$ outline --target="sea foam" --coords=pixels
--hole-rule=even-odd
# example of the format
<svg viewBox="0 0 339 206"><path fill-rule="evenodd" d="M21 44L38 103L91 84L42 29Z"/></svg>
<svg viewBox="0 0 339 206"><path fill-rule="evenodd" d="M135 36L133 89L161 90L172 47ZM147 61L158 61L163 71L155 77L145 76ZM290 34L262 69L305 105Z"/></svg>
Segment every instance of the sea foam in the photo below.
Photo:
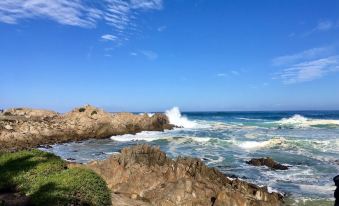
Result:
<svg viewBox="0 0 339 206"><path fill-rule="evenodd" d="M330 125L339 126L339 120L329 119L317 119L307 118L301 115L297 114L296 114L289 118L284 118L276 122L277 123L280 125L285 126L304 127L317 126L326 125Z"/></svg>
<svg viewBox="0 0 339 206"><path fill-rule="evenodd" d="M187 117L183 116L182 115L178 107L174 107L171 109L166 111L165 113L168 118L170 123L177 126L187 128L193 128L197 127L197 123L189 120L188 121Z"/></svg>

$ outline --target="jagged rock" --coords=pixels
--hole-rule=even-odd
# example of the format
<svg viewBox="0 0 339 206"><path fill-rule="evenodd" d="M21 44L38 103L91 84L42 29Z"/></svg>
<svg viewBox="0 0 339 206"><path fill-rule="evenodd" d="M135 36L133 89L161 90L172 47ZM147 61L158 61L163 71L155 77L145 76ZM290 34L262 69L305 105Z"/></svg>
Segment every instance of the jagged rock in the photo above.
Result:
<svg viewBox="0 0 339 206"><path fill-rule="evenodd" d="M248 164L250 164L256 166L266 166L272 169L277 170L287 170L288 168L287 166L280 164L274 161L272 158L268 157L266 158L260 158L256 159L254 158L249 161L245 162Z"/></svg>
<svg viewBox="0 0 339 206"><path fill-rule="evenodd" d="M84 166L95 171L104 178L112 192L119 195L118 200L128 199L138 200L150 205L172 206L177 205L189 205L204 206L208 205L221 206L269 206L273 205L277 206L283 204L282 196L277 193L269 193L266 187L259 187L253 184L237 179L232 179L227 177L216 169L207 167L203 162L196 158L180 157L174 160L168 158L164 152L157 148L146 145L137 145L137 146L122 149L121 153L110 156L108 159L101 161L94 161ZM130 203L126 205L137 205L139 204Z"/></svg>
<svg viewBox="0 0 339 206"><path fill-rule="evenodd" d="M151 117L144 115L136 115L129 113L116 113L114 114L106 112L101 109L88 105L78 108L76 108L65 114L59 114L55 112L44 110L37 110L24 108L14 109L9 109L0 115L0 150L8 150L29 148L47 144L53 144L74 141L78 141L93 138L97 139L110 137L114 135L129 134L134 134L143 131L161 131L173 128L173 125L169 124L167 116L163 114L156 114Z"/></svg>

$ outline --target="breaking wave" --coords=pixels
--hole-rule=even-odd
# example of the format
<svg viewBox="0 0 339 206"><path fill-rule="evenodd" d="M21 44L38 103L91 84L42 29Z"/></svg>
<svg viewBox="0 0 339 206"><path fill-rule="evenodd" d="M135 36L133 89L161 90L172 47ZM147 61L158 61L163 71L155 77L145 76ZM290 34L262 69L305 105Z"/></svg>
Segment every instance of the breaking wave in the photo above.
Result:
<svg viewBox="0 0 339 206"><path fill-rule="evenodd" d="M317 126L324 126L328 125L333 126L339 126L339 120L329 119L315 119L307 118L301 115L297 114L296 114L289 118L284 118L276 122L278 124L282 126L298 127L300 128L304 127Z"/></svg>
<svg viewBox="0 0 339 206"><path fill-rule="evenodd" d="M237 144L240 148L249 150L254 149L258 149L263 148L272 147L276 146L281 145L284 143L285 139L283 138L275 138L265 141L246 141L237 143Z"/></svg>
<svg viewBox="0 0 339 206"><path fill-rule="evenodd" d="M198 124L195 122L188 120L187 117L183 116L182 115L178 107L174 107L171 109L166 111L165 113L168 118L170 123L177 126L185 128L193 128L197 127Z"/></svg>

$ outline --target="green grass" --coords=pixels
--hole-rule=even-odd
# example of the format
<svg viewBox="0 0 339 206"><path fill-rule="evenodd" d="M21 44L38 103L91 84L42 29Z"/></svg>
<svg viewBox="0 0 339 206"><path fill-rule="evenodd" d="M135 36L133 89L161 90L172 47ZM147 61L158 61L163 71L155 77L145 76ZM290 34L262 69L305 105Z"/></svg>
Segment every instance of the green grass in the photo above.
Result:
<svg viewBox="0 0 339 206"><path fill-rule="evenodd" d="M73 168L67 169L67 165L65 161L52 154L36 150L29 151L23 151L12 153L0 153L0 191L19 191L25 194L31 198L31 202L35 205L99 205L111 205L111 201L110 192L105 183L104 180L91 170L80 168Z"/></svg>

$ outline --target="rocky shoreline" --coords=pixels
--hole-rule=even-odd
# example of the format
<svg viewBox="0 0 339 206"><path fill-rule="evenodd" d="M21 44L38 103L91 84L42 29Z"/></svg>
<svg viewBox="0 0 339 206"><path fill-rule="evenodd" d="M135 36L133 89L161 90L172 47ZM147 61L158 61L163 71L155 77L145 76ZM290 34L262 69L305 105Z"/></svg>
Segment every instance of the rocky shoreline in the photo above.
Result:
<svg viewBox="0 0 339 206"><path fill-rule="evenodd" d="M112 196L117 202L120 201L119 205L160 205L165 206L188 205L199 205L203 206L207 205L220 206L243 206L247 205L256 206L283 205L283 195L274 192L270 193L266 187L260 187L236 178L235 179L227 177L216 169L207 167L200 159L187 157L179 157L173 160L167 157L165 153L158 148L147 145L138 145L131 147L122 149L121 154L111 155L108 159L101 161L95 161L79 167L90 168L96 172L107 182L108 186L113 192Z"/></svg>
<svg viewBox="0 0 339 206"><path fill-rule="evenodd" d="M89 139L101 139L110 137L114 135L133 134L143 131L162 131L165 129L172 129L173 125L169 124L168 118L163 114L158 113L150 117L146 114L142 115L138 115L130 113L108 113L101 109L88 105L74 109L70 112L64 114L60 114L52 111L23 108L8 109L0 114L0 150L12 151L29 148L37 147L41 145L63 143L73 141L77 141Z"/></svg>
<svg viewBox="0 0 339 206"><path fill-rule="evenodd" d="M125 205L138 206L155 205L170 206L179 205L246 206L256 206L283 205L283 195L269 191L267 187L260 187L236 178L230 178L213 168L209 168L199 159L187 157L179 157L173 160L169 158L158 148L145 145L138 145L133 147L122 149L120 154L115 154L104 160L91 162L87 164L68 163L67 168L79 168L93 171L104 180L111 192L111 199L112 205ZM176 126L170 124L165 114L156 114L150 117L146 114L142 115L137 115L129 113L120 113L112 114L92 106L87 105L63 114L45 110L36 110L23 108L6 110L0 114L0 156L30 149L43 145L62 143L90 139L90 138L99 139L106 138L114 135L133 134L143 131L162 131L166 129L171 129ZM15 168L20 170L20 160ZM25 185L25 180L20 182ZM7 168L2 169L8 172Z"/></svg>

